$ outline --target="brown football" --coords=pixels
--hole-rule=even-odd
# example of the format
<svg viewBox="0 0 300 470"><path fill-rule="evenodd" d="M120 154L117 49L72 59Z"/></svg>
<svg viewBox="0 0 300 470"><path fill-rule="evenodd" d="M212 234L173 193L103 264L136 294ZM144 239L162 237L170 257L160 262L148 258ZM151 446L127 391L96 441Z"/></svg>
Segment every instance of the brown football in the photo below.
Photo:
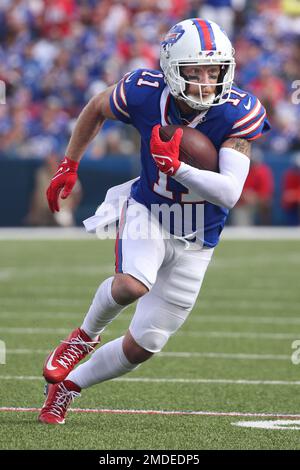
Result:
<svg viewBox="0 0 300 470"><path fill-rule="evenodd" d="M180 146L180 155L179 160L199 169L217 172L219 171L218 160L218 154L215 147L208 137L198 130L193 128L181 125L168 125L160 128L160 136L163 141L167 141L171 139L176 129L181 128L183 129L183 135Z"/></svg>

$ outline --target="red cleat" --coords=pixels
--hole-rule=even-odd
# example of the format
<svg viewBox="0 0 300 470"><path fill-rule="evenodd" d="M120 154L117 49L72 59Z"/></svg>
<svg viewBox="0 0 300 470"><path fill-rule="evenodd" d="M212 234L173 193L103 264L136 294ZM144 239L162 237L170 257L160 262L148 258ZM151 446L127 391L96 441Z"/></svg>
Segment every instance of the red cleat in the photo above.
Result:
<svg viewBox="0 0 300 470"><path fill-rule="evenodd" d="M80 396L81 389L74 383L67 380L58 384L46 384L46 393L47 397L38 417L39 422L46 424L64 424L66 415L68 407L72 401L76 398Z"/></svg>
<svg viewBox="0 0 300 470"><path fill-rule="evenodd" d="M68 338L61 342L60 346L50 353L45 362L43 370L43 375L48 383L58 383L63 381L75 367L77 363L81 361L85 356L94 351L95 347L101 341L99 336L97 341L92 341L90 337L82 330L78 328L71 333Z"/></svg>

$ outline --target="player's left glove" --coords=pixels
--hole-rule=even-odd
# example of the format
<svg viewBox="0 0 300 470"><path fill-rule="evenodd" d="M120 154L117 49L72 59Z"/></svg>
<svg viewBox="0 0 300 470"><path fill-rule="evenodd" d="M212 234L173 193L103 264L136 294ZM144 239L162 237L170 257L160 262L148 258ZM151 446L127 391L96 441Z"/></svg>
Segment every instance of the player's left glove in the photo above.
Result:
<svg viewBox="0 0 300 470"><path fill-rule="evenodd" d="M179 160L179 148L183 133L183 129L177 129L174 134L170 140L166 142L162 141L160 137L159 130L161 126L159 124L153 127L151 137L150 143L150 147L151 153L159 170L166 174L170 176L174 176L182 163Z"/></svg>
<svg viewBox="0 0 300 470"><path fill-rule="evenodd" d="M79 163L67 157L65 157L61 162L56 172L51 181L46 193L49 207L52 212L59 211L58 199L61 191L63 188L62 199L66 199L71 192L76 182L77 178L77 171Z"/></svg>

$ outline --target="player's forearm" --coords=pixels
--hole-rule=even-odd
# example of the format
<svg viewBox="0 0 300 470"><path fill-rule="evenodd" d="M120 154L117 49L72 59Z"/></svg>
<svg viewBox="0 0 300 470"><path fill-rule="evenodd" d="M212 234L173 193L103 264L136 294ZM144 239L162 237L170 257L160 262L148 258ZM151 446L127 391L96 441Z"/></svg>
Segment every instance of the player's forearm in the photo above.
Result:
<svg viewBox="0 0 300 470"><path fill-rule="evenodd" d="M234 191L230 177L222 175L209 171L200 170L185 164L183 164L178 171L178 175L175 175L175 179L186 187L202 199L216 205L230 209L235 205L240 196L241 192Z"/></svg>
<svg viewBox="0 0 300 470"><path fill-rule="evenodd" d="M250 161L248 157L232 149L221 149L219 163L220 169L220 173L216 173L197 169L186 164L182 164L174 177L179 182L199 196L203 199L216 205L230 209L234 206L240 197L246 178L248 174Z"/></svg>
<svg viewBox="0 0 300 470"><path fill-rule="evenodd" d="M93 97L89 102L82 111L79 116L76 123L66 150L66 155L71 159L75 161L80 161L85 151L89 144L98 133L105 119L99 112L96 106L95 100Z"/></svg>

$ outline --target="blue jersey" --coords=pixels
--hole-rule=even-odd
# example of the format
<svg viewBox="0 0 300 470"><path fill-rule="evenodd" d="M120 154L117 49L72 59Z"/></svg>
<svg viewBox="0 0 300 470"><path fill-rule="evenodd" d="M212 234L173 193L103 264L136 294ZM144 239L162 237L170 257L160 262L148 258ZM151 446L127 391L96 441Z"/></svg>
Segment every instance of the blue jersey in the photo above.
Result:
<svg viewBox="0 0 300 470"><path fill-rule="evenodd" d="M141 136L141 177L132 187L131 196L138 202L143 204L150 210L153 205L167 204L171 206L175 203L180 203L183 209L188 206L189 211L195 212L198 204L204 204L204 227L202 243L206 246L213 247L217 245L228 214L228 209L223 208L206 201L200 201L198 197L189 193L188 189L171 177L167 176L158 170L150 151L150 140L152 129L156 124L166 125L173 124L186 124L182 119L175 101L172 96L161 72L154 70L140 69L124 76L115 89L110 98L111 109L118 119L135 127ZM233 137L245 138L250 141L257 139L270 128L265 109L255 96L236 87L233 87L228 101L222 105L210 107L207 112L198 113L188 125L197 129L206 135L212 142L218 151L226 139ZM197 231L197 227L193 227L193 231Z"/></svg>

